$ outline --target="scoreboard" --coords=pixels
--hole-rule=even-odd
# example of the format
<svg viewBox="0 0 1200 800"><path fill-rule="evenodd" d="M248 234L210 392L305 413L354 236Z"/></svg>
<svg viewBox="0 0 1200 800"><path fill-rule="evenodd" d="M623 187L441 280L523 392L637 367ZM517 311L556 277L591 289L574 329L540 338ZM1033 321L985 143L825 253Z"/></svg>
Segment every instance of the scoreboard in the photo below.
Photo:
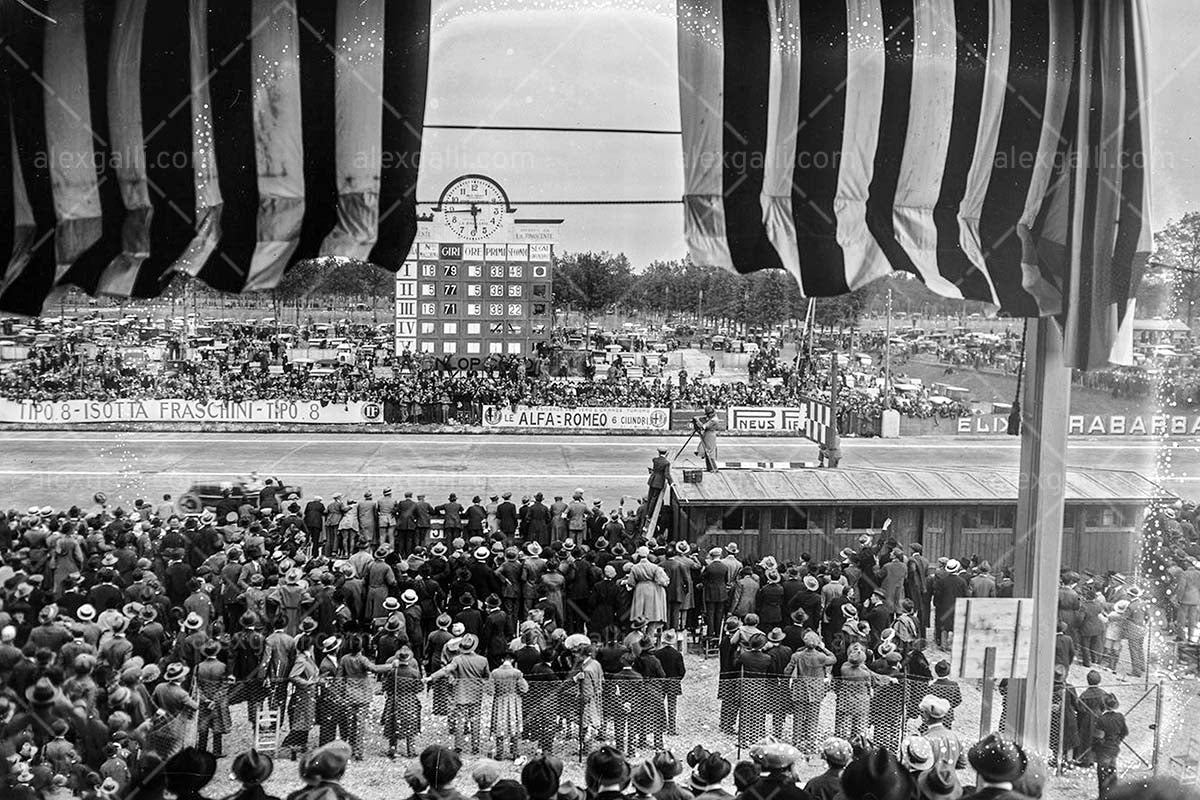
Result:
<svg viewBox="0 0 1200 800"><path fill-rule="evenodd" d="M545 220L527 226L505 214L488 218L490 223L481 228L472 223L480 216L480 205L472 205L469 197L457 203L448 202L443 191L443 200L430 216L419 220L417 241L396 275L395 306L395 352L428 353L451 364L458 357L485 357L490 354L532 356L538 343L549 340L552 321L552 269L553 243ZM463 182L463 178L447 187L447 192ZM497 190L495 183L488 181L488 189ZM479 175L475 181L487 181Z"/></svg>

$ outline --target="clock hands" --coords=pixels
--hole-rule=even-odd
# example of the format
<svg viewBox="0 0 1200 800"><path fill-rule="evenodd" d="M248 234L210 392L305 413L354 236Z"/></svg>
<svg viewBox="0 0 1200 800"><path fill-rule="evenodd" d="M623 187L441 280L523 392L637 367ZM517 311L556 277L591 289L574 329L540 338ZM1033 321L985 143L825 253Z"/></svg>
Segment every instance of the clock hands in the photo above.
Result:
<svg viewBox="0 0 1200 800"><path fill-rule="evenodd" d="M470 212L472 216L473 224L473 235L478 235L478 217L481 210L479 206L474 203L472 203L470 207Z"/></svg>

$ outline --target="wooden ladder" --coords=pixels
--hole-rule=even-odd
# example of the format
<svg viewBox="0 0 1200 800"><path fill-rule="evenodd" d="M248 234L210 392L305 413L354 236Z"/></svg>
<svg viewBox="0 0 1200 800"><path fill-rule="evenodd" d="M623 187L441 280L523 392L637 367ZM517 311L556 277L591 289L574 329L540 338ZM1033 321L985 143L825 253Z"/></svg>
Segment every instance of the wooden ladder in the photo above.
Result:
<svg viewBox="0 0 1200 800"><path fill-rule="evenodd" d="M280 710L263 707L258 712L255 731L255 749L261 752L275 755L279 745L280 721Z"/></svg>

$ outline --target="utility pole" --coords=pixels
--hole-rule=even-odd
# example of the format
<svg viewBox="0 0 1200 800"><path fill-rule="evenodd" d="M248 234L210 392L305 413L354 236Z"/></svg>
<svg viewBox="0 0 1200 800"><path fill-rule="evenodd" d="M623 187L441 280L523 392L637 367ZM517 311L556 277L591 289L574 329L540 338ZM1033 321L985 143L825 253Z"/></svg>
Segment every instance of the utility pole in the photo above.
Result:
<svg viewBox="0 0 1200 800"><path fill-rule="evenodd" d="M893 303L892 289L889 287L887 295L884 352L884 409L892 407L892 390L890 345Z"/></svg>
<svg viewBox="0 0 1200 800"><path fill-rule="evenodd" d="M697 327L703 327L703 308L704 292L701 286L698 293L697 312Z"/></svg>

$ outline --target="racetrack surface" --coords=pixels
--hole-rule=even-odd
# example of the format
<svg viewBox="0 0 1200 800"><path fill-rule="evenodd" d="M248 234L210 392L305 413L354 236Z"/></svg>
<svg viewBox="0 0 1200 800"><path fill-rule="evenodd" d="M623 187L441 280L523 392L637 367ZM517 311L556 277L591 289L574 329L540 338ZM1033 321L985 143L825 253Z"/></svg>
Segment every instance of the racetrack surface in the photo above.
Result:
<svg viewBox="0 0 1200 800"><path fill-rule="evenodd" d="M127 505L140 496L155 504L166 491L177 497L194 481L223 480L255 471L301 485L307 498L317 494L327 499L337 490L356 498L364 491L392 487L398 496L405 490L424 493L436 504L453 490L466 502L473 496L512 491L516 496L541 491L549 498L583 488L589 499L600 498L609 509L623 496L634 498L644 495L648 465L658 446L669 446L672 457L684 442L684 436L632 437L421 434L373 435L343 434L109 433L91 432L2 432L0 440L0 507L88 504L94 491L105 491L113 502ZM987 438L843 439L843 466L985 468L1018 466L1019 438L996 436ZM1157 445L1152 439L1110 438L1071 440L1066 458L1072 467L1130 469L1155 479ZM719 441L721 460L817 461L816 446L804 440L723 437ZM1173 474L1163 484L1187 497L1200 493L1200 442L1189 439L1170 444ZM699 465L690 445L676 462L676 468Z"/></svg>

